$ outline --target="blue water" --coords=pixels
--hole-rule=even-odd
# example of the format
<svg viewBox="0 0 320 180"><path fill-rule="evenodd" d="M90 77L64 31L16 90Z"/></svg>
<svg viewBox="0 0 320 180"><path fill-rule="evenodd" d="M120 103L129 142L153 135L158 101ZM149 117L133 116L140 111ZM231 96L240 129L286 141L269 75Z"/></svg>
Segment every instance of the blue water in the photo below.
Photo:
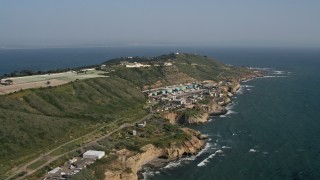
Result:
<svg viewBox="0 0 320 180"><path fill-rule="evenodd" d="M160 180L169 179L216 179L220 180L249 179L286 179L290 180L307 179L320 179L320 56L320 51L313 49L240 49L168 47L164 48L104 48L70 49L15 50L0 50L0 74L23 69L45 70L57 68L73 67L100 63L112 57L142 55L147 56L159 55L173 51L196 52L213 56L226 63L238 65L248 65L266 68L273 68L269 78L258 79L244 83L248 87L242 87L241 91L233 100L230 113L224 117L217 118L205 125L190 126L210 136L210 140L208 143L209 147L198 156L170 164L167 168L163 168L156 171L152 171L147 174L148 179ZM276 74L275 70L281 70L280 74ZM215 153L221 149L224 153Z"/></svg>
<svg viewBox="0 0 320 180"><path fill-rule="evenodd" d="M60 48L52 49L0 49L0 75L11 72L15 71L28 70L33 70L37 71L40 70L44 71L49 70L63 68L67 68L80 67L89 65L93 65L102 63L109 59L114 58L132 56L156 56L169 53L170 52L176 52L177 50L181 50L181 48L174 48L166 47L162 48L142 47L109 47L107 48L72 48L58 49Z"/></svg>
<svg viewBox="0 0 320 180"><path fill-rule="evenodd" d="M171 164L176 167L165 168L158 171L149 173L148 179L191 179L231 179L246 179L286 179L290 180L307 179L320 179L320 70L320 51L308 50L243 50L241 51L231 51L225 54L217 52L219 59L232 64L247 64L255 66L272 68L284 71L278 74L273 71L275 77L254 80L243 84L247 86L242 88L241 93L233 99L234 103L231 107L232 113L224 117L216 118L206 125L196 126L191 127L209 135L211 139L208 144L212 145L200 155L193 160L186 160ZM223 154L215 153L218 149L223 150Z"/></svg>

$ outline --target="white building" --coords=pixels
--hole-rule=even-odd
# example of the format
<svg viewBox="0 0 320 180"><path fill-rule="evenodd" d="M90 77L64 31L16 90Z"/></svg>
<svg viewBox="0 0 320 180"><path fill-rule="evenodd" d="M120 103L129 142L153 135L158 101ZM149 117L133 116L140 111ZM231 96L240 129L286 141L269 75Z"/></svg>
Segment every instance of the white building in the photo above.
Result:
<svg viewBox="0 0 320 180"><path fill-rule="evenodd" d="M146 126L146 121L143 122L145 123L141 123L137 124L138 127L143 128Z"/></svg>
<svg viewBox="0 0 320 180"><path fill-rule="evenodd" d="M47 173L49 174L55 174L61 170L63 170L59 167L57 167L52 170Z"/></svg>
<svg viewBox="0 0 320 180"><path fill-rule="evenodd" d="M97 160L95 159L100 159L105 156L105 152L103 151L88 150L88 151L83 154L83 158L92 159Z"/></svg>
<svg viewBox="0 0 320 180"><path fill-rule="evenodd" d="M147 65L135 62L133 63L126 64L126 67L129 68L134 68L145 67L149 67L152 65Z"/></svg>

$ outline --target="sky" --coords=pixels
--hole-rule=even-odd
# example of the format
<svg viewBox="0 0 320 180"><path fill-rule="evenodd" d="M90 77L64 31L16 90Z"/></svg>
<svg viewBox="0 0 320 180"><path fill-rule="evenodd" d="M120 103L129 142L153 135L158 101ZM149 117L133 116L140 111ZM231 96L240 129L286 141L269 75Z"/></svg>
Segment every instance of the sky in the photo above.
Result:
<svg viewBox="0 0 320 180"><path fill-rule="evenodd" d="M144 46L178 46L182 45L191 46L219 46L262 47L266 46L283 47L320 47L320 0L211 0L90 0L0 0L0 47L42 47L85 46Z"/></svg>

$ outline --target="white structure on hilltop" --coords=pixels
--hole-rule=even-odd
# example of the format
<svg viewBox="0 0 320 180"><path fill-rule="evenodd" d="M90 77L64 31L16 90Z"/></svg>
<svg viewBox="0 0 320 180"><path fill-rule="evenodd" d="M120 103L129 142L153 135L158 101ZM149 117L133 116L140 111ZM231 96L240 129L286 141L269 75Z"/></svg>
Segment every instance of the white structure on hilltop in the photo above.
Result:
<svg viewBox="0 0 320 180"><path fill-rule="evenodd" d="M172 66L172 63L168 62L166 62L165 61L164 66Z"/></svg>
<svg viewBox="0 0 320 180"><path fill-rule="evenodd" d="M105 152L103 151L88 150L88 151L83 154L83 158L92 159L97 160L95 159L100 159L105 156Z"/></svg>
<svg viewBox="0 0 320 180"><path fill-rule="evenodd" d="M135 62L133 63L126 64L126 67L129 68L134 68L145 67L149 67L152 65L147 65Z"/></svg>

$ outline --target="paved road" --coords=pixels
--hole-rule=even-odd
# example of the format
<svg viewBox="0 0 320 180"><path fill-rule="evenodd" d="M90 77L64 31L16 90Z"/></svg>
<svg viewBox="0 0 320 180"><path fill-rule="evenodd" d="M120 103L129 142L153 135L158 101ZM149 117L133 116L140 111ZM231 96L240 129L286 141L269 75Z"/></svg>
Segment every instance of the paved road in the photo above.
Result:
<svg viewBox="0 0 320 180"><path fill-rule="evenodd" d="M92 132L88 134L71 141L67 142L68 143L63 144L56 148L42 155L28 163L24 165L17 170L10 176L5 179L7 180L11 179L20 173L25 172L26 172L26 174L16 179L23 179L39 170L44 167L48 165L54 161L70 153L75 151L80 150L91 145L92 143L96 143L101 140L108 137L114 133L118 131L128 127L133 126L137 123L141 122L151 117L152 115L153 114L148 114L143 118L137 121L130 124L131 123L127 123L123 124L116 129L111 132L92 141L86 144L62 154L55 156L49 156L52 152L62 147L63 146L75 141L92 133L94 132ZM28 170L27 167L28 166L43 158L43 157L48 156L48 161L37 168L32 170ZM94 131L96 131L102 128L99 128Z"/></svg>

